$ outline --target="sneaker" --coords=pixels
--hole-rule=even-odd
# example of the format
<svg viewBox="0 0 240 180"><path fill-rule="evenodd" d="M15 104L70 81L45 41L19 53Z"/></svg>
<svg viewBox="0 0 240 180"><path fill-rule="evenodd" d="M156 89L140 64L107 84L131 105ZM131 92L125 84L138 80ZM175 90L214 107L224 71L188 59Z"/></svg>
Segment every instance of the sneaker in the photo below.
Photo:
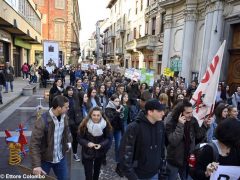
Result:
<svg viewBox="0 0 240 180"><path fill-rule="evenodd" d="M73 157L75 161L79 162L80 160L80 159L77 154L74 154Z"/></svg>

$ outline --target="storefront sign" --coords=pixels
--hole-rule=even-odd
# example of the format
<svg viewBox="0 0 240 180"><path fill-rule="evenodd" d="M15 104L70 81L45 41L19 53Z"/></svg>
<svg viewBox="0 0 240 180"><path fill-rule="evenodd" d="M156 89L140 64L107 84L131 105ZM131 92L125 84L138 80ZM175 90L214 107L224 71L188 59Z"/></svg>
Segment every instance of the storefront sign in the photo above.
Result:
<svg viewBox="0 0 240 180"><path fill-rule="evenodd" d="M0 31L0 40L7 42L11 43L9 42L11 42L11 35L1 30Z"/></svg>
<svg viewBox="0 0 240 180"><path fill-rule="evenodd" d="M31 44L25 42L21 39L19 38L15 38L14 44L17 46L22 47L26 49L31 49Z"/></svg>

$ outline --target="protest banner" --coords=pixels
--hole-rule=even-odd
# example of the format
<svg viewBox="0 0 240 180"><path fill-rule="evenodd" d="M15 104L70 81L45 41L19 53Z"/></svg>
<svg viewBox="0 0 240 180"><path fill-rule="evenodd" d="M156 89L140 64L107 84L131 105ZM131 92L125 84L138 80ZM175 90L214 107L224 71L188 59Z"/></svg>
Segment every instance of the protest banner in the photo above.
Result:
<svg viewBox="0 0 240 180"><path fill-rule="evenodd" d="M214 171L210 178L210 180L239 180L240 178L240 167L238 166L223 166L219 165L216 171Z"/></svg>
<svg viewBox="0 0 240 180"><path fill-rule="evenodd" d="M97 72L97 74L98 76L103 74L103 70L102 69L98 69Z"/></svg>
<svg viewBox="0 0 240 180"><path fill-rule="evenodd" d="M143 83L147 83L149 86L153 86L154 82L154 71L150 70L147 71L146 69L142 68L141 71L141 77L140 82Z"/></svg>
<svg viewBox="0 0 240 180"><path fill-rule="evenodd" d="M81 70L83 70L84 71L89 69L89 65L87 64L83 64L85 63L81 64Z"/></svg>
<svg viewBox="0 0 240 180"><path fill-rule="evenodd" d="M198 87L194 93L190 101L192 104L194 109L193 112L194 117L197 119L200 126L202 125L204 119L209 116L212 116L213 111L215 103L216 95L219 82L220 73L222 62L225 45L226 41L224 41L216 54L213 58L213 59L206 72Z"/></svg>

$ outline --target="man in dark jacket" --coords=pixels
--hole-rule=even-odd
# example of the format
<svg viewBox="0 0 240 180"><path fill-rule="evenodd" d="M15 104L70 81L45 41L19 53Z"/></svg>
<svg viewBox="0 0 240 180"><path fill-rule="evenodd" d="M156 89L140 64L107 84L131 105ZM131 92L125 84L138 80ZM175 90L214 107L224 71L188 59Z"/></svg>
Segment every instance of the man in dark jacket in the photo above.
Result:
<svg viewBox="0 0 240 180"><path fill-rule="evenodd" d="M189 101L186 100L177 104L170 116L172 117L167 117L166 128L166 134L168 142L167 149L167 164L168 180L177 179L178 173L181 175L181 179L186 180L188 177L188 160L190 153L194 150L196 141L200 142L206 138L206 133L211 122L209 119L204 122L200 128L196 119L192 115L193 112L192 105Z"/></svg>
<svg viewBox="0 0 240 180"><path fill-rule="evenodd" d="M6 62L6 65L4 71L3 70L5 77L6 81L5 88L5 93L8 93L8 87L9 85L7 84L10 84L11 91L13 92L13 88L14 74L14 70L12 66L10 66L9 62Z"/></svg>
<svg viewBox="0 0 240 180"><path fill-rule="evenodd" d="M120 166L123 173L129 180L146 179L158 179L158 173L161 168L162 164L162 160L164 156L164 125L162 121L164 114L165 107L156 99L151 99L146 102L145 107L145 111L140 111L137 119L128 126L126 131L121 141L120 150L119 152L120 156Z"/></svg>
<svg viewBox="0 0 240 180"><path fill-rule="evenodd" d="M2 99L2 89L4 85L5 87L6 82L5 77L2 70L0 70L0 104L3 104Z"/></svg>
<svg viewBox="0 0 240 180"><path fill-rule="evenodd" d="M52 108L47 112L46 112L38 119L35 122L34 128L32 132L30 146L30 153L32 162L33 174L38 175L44 174L48 174L52 168L57 178L63 180L67 180L69 176L68 175L67 161L65 155L71 148L71 143L69 134L68 121L68 117L64 114L68 111L69 103L68 99L64 96L58 95L53 99L52 104Z"/></svg>

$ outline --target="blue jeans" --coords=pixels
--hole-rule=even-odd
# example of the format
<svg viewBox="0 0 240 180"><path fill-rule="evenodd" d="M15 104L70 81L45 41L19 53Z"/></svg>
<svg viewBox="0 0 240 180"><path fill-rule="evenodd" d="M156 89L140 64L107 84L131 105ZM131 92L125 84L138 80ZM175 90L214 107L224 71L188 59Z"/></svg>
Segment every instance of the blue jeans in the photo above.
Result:
<svg viewBox="0 0 240 180"><path fill-rule="evenodd" d="M115 159L118 164L119 161L119 149L121 137L121 130L114 130L113 137L114 135L115 149Z"/></svg>
<svg viewBox="0 0 240 180"><path fill-rule="evenodd" d="M137 179L140 180L158 180L159 178L158 179L158 174L155 174L153 177L145 179Z"/></svg>
<svg viewBox="0 0 240 180"><path fill-rule="evenodd" d="M5 90L5 92L8 92L9 87L8 89L9 83L10 85L11 91L13 91L13 81L6 81Z"/></svg>
<svg viewBox="0 0 240 180"><path fill-rule="evenodd" d="M187 174L187 169L186 165L184 168L179 168L168 163L167 164L168 180L176 180L178 176L178 174L180 175L181 179L182 180L192 180L192 178L188 175Z"/></svg>
<svg viewBox="0 0 240 180"><path fill-rule="evenodd" d="M66 158L65 157L58 163L54 163L43 161L41 167L42 165L42 168L48 175L51 169L52 168L54 172L54 173L57 177L58 180L67 180L68 178L68 170Z"/></svg>

